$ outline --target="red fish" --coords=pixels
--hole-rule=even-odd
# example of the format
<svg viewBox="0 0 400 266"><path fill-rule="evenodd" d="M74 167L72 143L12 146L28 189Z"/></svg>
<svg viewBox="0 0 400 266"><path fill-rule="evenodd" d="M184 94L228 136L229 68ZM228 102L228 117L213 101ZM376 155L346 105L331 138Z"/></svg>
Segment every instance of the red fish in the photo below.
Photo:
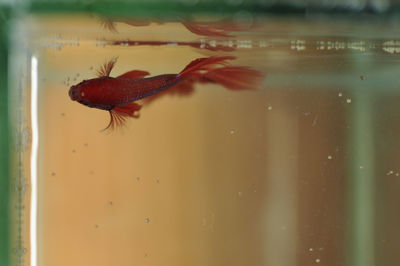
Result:
<svg viewBox="0 0 400 266"><path fill-rule="evenodd" d="M184 91L191 88L194 82L209 83L217 83L231 90L252 89L258 86L260 82L264 79L264 74L256 70L241 66L230 66L227 61L235 59L235 57L229 56L201 58L195 60L190 63L178 74L166 74L145 78L149 73L145 71L137 70L132 70L114 78L109 76L111 71L115 64L117 59L115 58L104 64L98 72L98 77L93 79L84 80L78 84L71 87L69 91L69 95L71 99L89 107L110 111L110 122L104 130L121 126L124 124L127 118L138 118L141 105L135 102L136 101L159 93L168 89L174 92L173 88Z"/></svg>

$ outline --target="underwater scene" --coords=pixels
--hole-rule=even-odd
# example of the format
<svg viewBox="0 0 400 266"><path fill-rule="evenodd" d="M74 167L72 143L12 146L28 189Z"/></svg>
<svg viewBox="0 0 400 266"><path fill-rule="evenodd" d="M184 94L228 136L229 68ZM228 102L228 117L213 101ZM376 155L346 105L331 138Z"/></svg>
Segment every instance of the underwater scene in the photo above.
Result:
<svg viewBox="0 0 400 266"><path fill-rule="evenodd" d="M15 265L66 266L188 265L193 266L287 266L302 265L397 266L400 259L400 216L397 203L400 199L400 115L398 78L400 74L400 42L397 24L370 20L353 21L350 17L342 20L266 17L256 17L244 12L229 19L218 17L203 17L191 19L151 20L140 18L106 18L85 15L31 16L15 23L11 78L15 150L13 158L13 231L12 235L13 261Z"/></svg>

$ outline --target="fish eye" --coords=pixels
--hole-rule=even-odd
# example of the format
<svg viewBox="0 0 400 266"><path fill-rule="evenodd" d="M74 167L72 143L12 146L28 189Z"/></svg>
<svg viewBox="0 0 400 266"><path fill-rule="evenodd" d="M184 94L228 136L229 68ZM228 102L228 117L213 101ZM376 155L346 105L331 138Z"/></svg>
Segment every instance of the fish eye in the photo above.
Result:
<svg viewBox="0 0 400 266"><path fill-rule="evenodd" d="M72 86L69 91L69 95L72 101L73 100L77 100L78 98L78 90L76 86Z"/></svg>

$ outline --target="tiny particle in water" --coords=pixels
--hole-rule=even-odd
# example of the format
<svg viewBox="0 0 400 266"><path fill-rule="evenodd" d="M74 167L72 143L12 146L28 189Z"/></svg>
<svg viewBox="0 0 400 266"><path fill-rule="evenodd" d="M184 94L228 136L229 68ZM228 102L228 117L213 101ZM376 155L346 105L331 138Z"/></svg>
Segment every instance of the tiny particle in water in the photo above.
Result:
<svg viewBox="0 0 400 266"><path fill-rule="evenodd" d="M240 190L238 193L239 198L240 197L242 196L242 192Z"/></svg>
<svg viewBox="0 0 400 266"><path fill-rule="evenodd" d="M84 143L84 146L87 147L88 147L88 143Z"/></svg>
<svg viewBox="0 0 400 266"><path fill-rule="evenodd" d="M388 175L392 175L394 173L393 170L391 170L386 174Z"/></svg>
<svg viewBox="0 0 400 266"><path fill-rule="evenodd" d="M320 259L318 258L316 259L315 260L316 263L320 263Z"/></svg>
<svg viewBox="0 0 400 266"><path fill-rule="evenodd" d="M79 77L81 75L78 73L77 72L76 77Z"/></svg>
<svg viewBox="0 0 400 266"><path fill-rule="evenodd" d="M351 98L347 98L346 101L349 105L352 101L352 99Z"/></svg>
<svg viewBox="0 0 400 266"><path fill-rule="evenodd" d="M365 167L361 166L358 168L362 169Z"/></svg>
<svg viewBox="0 0 400 266"><path fill-rule="evenodd" d="M272 110L272 106L268 106L267 108L269 111Z"/></svg>
<svg viewBox="0 0 400 266"><path fill-rule="evenodd" d="M55 176L57 174L55 172L51 172L51 176Z"/></svg>
<svg viewBox="0 0 400 266"><path fill-rule="evenodd" d="M64 118L65 114L66 113L61 113L61 117L62 115Z"/></svg>
<svg viewBox="0 0 400 266"><path fill-rule="evenodd" d="M311 253L314 249L313 248L309 248L309 250Z"/></svg>
<svg viewBox="0 0 400 266"><path fill-rule="evenodd" d="M148 256L147 252L146 254L145 252L144 257L147 258Z"/></svg>
<svg viewBox="0 0 400 266"><path fill-rule="evenodd" d="M156 183L159 184L160 182L160 180L158 179L156 179Z"/></svg>
<svg viewBox="0 0 400 266"><path fill-rule="evenodd" d="M110 201L107 203L111 206L114 204L112 203L114 202Z"/></svg>
<svg viewBox="0 0 400 266"><path fill-rule="evenodd" d="M328 155L328 159L331 160L332 158L332 156L330 155Z"/></svg>
<svg viewBox="0 0 400 266"><path fill-rule="evenodd" d="M93 70L93 66L90 66L89 70Z"/></svg>
<svg viewBox="0 0 400 266"><path fill-rule="evenodd" d="M140 181L140 177L136 177L136 181L139 182Z"/></svg>
<svg viewBox="0 0 400 266"><path fill-rule="evenodd" d="M150 223L150 218L147 217L146 216L145 221L147 224Z"/></svg>
<svg viewBox="0 0 400 266"><path fill-rule="evenodd" d="M360 79L363 80L365 80L366 79L364 75L360 75Z"/></svg>
<svg viewBox="0 0 400 266"><path fill-rule="evenodd" d="M76 150L74 149L73 148L72 153L76 153Z"/></svg>
<svg viewBox="0 0 400 266"><path fill-rule="evenodd" d="M339 94L338 92L338 96L341 97L344 95L340 92Z"/></svg>
<svg viewBox="0 0 400 266"><path fill-rule="evenodd" d="M98 226L100 225L96 224L94 226L96 229L100 227Z"/></svg>
<svg viewBox="0 0 400 266"><path fill-rule="evenodd" d="M235 132L235 130L231 130L230 133L230 134L234 134Z"/></svg>

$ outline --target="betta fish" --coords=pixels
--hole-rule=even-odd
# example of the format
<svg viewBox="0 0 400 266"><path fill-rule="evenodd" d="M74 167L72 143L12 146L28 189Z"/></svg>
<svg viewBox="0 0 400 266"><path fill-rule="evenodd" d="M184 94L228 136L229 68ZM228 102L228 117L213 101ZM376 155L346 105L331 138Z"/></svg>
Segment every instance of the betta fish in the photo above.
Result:
<svg viewBox="0 0 400 266"><path fill-rule="evenodd" d="M230 90L241 90L252 89L258 86L264 79L265 75L259 71L246 67L229 65L228 61L236 58L232 56L214 56L205 58L199 58L191 62L178 74L166 74L148 77L149 73L145 71L137 70L133 70L116 77L110 77L110 73L118 58L114 58L104 64L98 72L97 78L85 80L76 85L70 87L69 91L69 95L72 100L89 107L108 111L110 115L110 120L107 126L104 130L123 126L127 118L138 118L141 105L135 101L153 96L167 90L178 89L184 89L191 86L195 83L216 83L221 85Z"/></svg>

